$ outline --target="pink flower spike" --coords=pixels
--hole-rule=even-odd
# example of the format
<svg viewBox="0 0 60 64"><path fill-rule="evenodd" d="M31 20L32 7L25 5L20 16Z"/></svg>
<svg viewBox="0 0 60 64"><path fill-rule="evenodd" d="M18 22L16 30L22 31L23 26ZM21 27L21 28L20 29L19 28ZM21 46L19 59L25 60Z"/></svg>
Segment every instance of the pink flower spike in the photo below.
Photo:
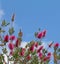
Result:
<svg viewBox="0 0 60 64"><path fill-rule="evenodd" d="M42 47L41 45L37 51L38 54L43 48L43 45Z"/></svg>
<svg viewBox="0 0 60 64"><path fill-rule="evenodd" d="M25 48L22 48L22 51L25 51Z"/></svg>
<svg viewBox="0 0 60 64"><path fill-rule="evenodd" d="M53 44L54 43L51 43L47 46L51 47Z"/></svg>
<svg viewBox="0 0 60 64"><path fill-rule="evenodd" d="M39 58L42 59L43 55L40 51L39 56Z"/></svg>
<svg viewBox="0 0 60 64"><path fill-rule="evenodd" d="M20 56L24 56L24 51L21 51L19 54Z"/></svg>
<svg viewBox="0 0 60 64"><path fill-rule="evenodd" d="M13 55L13 51L10 51L10 55Z"/></svg>
<svg viewBox="0 0 60 64"><path fill-rule="evenodd" d="M55 42L54 47L58 48L59 44L60 43L56 43Z"/></svg>
<svg viewBox="0 0 60 64"><path fill-rule="evenodd" d="M36 49L38 46L38 42L36 42L35 45Z"/></svg>
<svg viewBox="0 0 60 64"><path fill-rule="evenodd" d="M10 35L10 40L14 40L15 38L15 36L13 34L11 37Z"/></svg>
<svg viewBox="0 0 60 64"><path fill-rule="evenodd" d="M46 55L50 57L51 56L51 52L50 52Z"/></svg>
<svg viewBox="0 0 60 64"><path fill-rule="evenodd" d="M50 58L51 57L48 56L44 57L43 61L45 62L46 61L50 59Z"/></svg>
<svg viewBox="0 0 60 64"><path fill-rule="evenodd" d="M43 32L43 36L44 38L46 34L46 30L44 30Z"/></svg>
<svg viewBox="0 0 60 64"><path fill-rule="evenodd" d="M5 35L4 40L6 42L10 41L9 40L9 36L7 35Z"/></svg>
<svg viewBox="0 0 60 64"><path fill-rule="evenodd" d="M31 56L29 55L25 58L28 60L32 59L31 58Z"/></svg>
<svg viewBox="0 0 60 64"><path fill-rule="evenodd" d="M31 50L33 53L34 49L34 45L33 44L30 48L30 52Z"/></svg>
<svg viewBox="0 0 60 64"><path fill-rule="evenodd" d="M38 33L37 38L39 38L39 39L43 37L43 32L39 32L41 33Z"/></svg>
<svg viewBox="0 0 60 64"><path fill-rule="evenodd" d="M14 44L13 43L9 43L8 46L10 50L13 50L14 48Z"/></svg>
<svg viewBox="0 0 60 64"><path fill-rule="evenodd" d="M17 48L19 46L19 42L17 38L15 45Z"/></svg>

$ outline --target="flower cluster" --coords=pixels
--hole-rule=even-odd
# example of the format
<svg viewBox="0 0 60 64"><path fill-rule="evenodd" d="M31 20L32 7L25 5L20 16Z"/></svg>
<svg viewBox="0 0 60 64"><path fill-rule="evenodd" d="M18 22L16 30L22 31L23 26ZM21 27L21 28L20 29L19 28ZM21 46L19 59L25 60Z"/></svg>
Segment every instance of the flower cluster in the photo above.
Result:
<svg viewBox="0 0 60 64"><path fill-rule="evenodd" d="M2 50L3 54L2 54L0 54L0 59L1 57L0 62L0 64L2 64L4 61L5 63L3 55L4 54L7 54L8 52L7 47L6 49L6 45L7 45L10 51L8 56L7 56L9 60L7 61L14 61L14 64L18 64L16 63L21 64L19 63L24 64L49 64L50 61L53 55L54 59L54 61L53 62L57 64L57 61L60 60L60 44L58 43L56 43L52 42L48 44L48 49L45 48L43 44L42 46L42 41L41 40L46 36L46 32L48 31L45 30L37 32L35 32L35 37L37 38L37 42L36 40L31 41L28 43L27 44L25 47L26 48L20 47L20 46L22 42L23 31L22 33L21 28L18 34L18 37L17 37L13 35L14 33L14 28L12 25L10 29L9 27L9 31L8 34L5 35L4 32L6 31L1 28L4 27L6 27L11 24L9 22L8 24L5 20L1 22L3 23L1 25L2 27L1 26L0 29L0 43L1 41L0 47L1 45L3 49ZM13 25L14 21L15 14L13 14L12 18L11 21L12 19L12 23ZM52 49L52 47L54 51L53 52L49 52L49 49ZM3 33L4 37L3 38L1 33Z"/></svg>

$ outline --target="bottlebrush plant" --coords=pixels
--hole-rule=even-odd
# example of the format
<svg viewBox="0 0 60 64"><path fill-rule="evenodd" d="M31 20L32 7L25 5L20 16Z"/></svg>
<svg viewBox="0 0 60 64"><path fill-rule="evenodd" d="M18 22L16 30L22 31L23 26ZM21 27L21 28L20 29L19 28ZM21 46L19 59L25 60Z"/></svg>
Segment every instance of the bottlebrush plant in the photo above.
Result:
<svg viewBox="0 0 60 64"><path fill-rule="evenodd" d="M12 64L49 64L50 61L53 55L54 61L53 60L54 64L57 64L58 62L59 59L60 61L60 44L58 43L54 43L52 42L48 44L48 49L46 50L42 44L44 42L40 41L46 36L46 30L41 31L40 29L38 32L35 32L35 36L37 39L37 41L34 40L29 42L30 43L26 43L28 44L24 47L26 48L20 47L22 41L23 31L22 33L21 28L18 34L18 36L17 38L14 34L15 31L13 26L15 14L13 14L11 21L13 23L9 23L4 20L3 20L1 25L0 28L0 40L1 44L0 42L0 47L2 47L2 53L0 53L0 64L4 64L2 63L5 62L5 64L7 64L5 60L4 59L3 53L4 54L6 54L6 56L8 52L9 53L8 56L7 55L8 60L8 64L9 64L9 61L13 61L14 63ZM5 29L3 31L3 28L8 27L10 24L11 26L12 27L8 28L8 34ZM53 47L54 52L49 52L49 49L53 49L51 48ZM8 46L8 48L10 49L10 53L8 50L6 46Z"/></svg>

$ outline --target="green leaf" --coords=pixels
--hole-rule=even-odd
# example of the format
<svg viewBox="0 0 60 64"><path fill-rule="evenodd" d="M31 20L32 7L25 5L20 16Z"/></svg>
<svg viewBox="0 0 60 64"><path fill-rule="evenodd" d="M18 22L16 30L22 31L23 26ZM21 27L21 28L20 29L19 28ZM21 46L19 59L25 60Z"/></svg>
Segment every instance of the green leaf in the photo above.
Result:
<svg viewBox="0 0 60 64"><path fill-rule="evenodd" d="M60 61L60 53L57 57Z"/></svg>
<svg viewBox="0 0 60 64"><path fill-rule="evenodd" d="M13 28L9 28L9 33L11 36L14 32L14 28L12 27Z"/></svg>
<svg viewBox="0 0 60 64"><path fill-rule="evenodd" d="M42 43L41 41L37 41L40 46Z"/></svg>
<svg viewBox="0 0 60 64"><path fill-rule="evenodd" d="M3 54L0 54L0 63L2 64L2 60L4 60Z"/></svg>
<svg viewBox="0 0 60 64"><path fill-rule="evenodd" d="M4 26L7 26L11 23L8 23Z"/></svg>
<svg viewBox="0 0 60 64"><path fill-rule="evenodd" d="M31 60L31 64L39 64L38 58L36 54L35 56L33 56Z"/></svg>
<svg viewBox="0 0 60 64"><path fill-rule="evenodd" d="M0 33L4 32L3 33L6 31L1 29L3 28L0 27Z"/></svg>
<svg viewBox="0 0 60 64"><path fill-rule="evenodd" d="M39 32L35 32L34 36L35 35L36 38L38 33Z"/></svg>
<svg viewBox="0 0 60 64"><path fill-rule="evenodd" d="M60 48L59 47L58 52L60 52Z"/></svg>
<svg viewBox="0 0 60 64"><path fill-rule="evenodd" d="M36 49L33 53L32 51L32 55L35 55L36 53Z"/></svg>
<svg viewBox="0 0 60 64"><path fill-rule="evenodd" d="M5 26L6 25L6 21L4 20L3 19L1 26Z"/></svg>
<svg viewBox="0 0 60 64"><path fill-rule="evenodd" d="M3 53L7 54L5 53L7 53L7 49L5 48L2 49Z"/></svg>
<svg viewBox="0 0 60 64"><path fill-rule="evenodd" d="M2 37L0 35L0 41L2 41Z"/></svg>
<svg viewBox="0 0 60 64"><path fill-rule="evenodd" d="M1 26L5 27L6 26L10 24L11 23L8 23L4 20L3 19Z"/></svg>
<svg viewBox="0 0 60 64"><path fill-rule="evenodd" d="M0 62L0 64L3 64L3 62Z"/></svg>

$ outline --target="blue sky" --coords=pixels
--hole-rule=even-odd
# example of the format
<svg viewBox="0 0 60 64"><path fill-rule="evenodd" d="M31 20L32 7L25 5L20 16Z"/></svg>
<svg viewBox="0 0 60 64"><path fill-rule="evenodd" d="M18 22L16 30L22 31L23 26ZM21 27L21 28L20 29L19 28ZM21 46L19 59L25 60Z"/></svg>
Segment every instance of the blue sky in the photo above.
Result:
<svg viewBox="0 0 60 64"><path fill-rule="evenodd" d="M23 41L29 41L35 39L34 36L34 32L38 30L38 28L42 28L40 29L42 30L46 29L47 31L46 38L43 40L48 42L49 41L59 42L60 44L60 0L0 0L0 23L2 19L5 19L9 22L12 20L10 19L12 14L15 13L16 14L14 26L15 28L15 34L17 34L19 30L19 28L22 28L23 34Z"/></svg>
<svg viewBox="0 0 60 64"><path fill-rule="evenodd" d="M0 10L1 8L4 12L4 14L2 18L2 19L6 19L8 21L12 21L10 19L12 14L15 13L16 14L15 21L15 30L16 30L15 34L17 34L17 30L18 32L19 28L22 28L23 34L24 34L23 37L24 42L25 41L29 41L35 39L34 36L34 32L38 30L38 28L41 28L42 30L46 29L47 30L46 39L45 37L44 41L51 41L60 42L60 28L59 30L60 26L60 0L0 0Z"/></svg>

